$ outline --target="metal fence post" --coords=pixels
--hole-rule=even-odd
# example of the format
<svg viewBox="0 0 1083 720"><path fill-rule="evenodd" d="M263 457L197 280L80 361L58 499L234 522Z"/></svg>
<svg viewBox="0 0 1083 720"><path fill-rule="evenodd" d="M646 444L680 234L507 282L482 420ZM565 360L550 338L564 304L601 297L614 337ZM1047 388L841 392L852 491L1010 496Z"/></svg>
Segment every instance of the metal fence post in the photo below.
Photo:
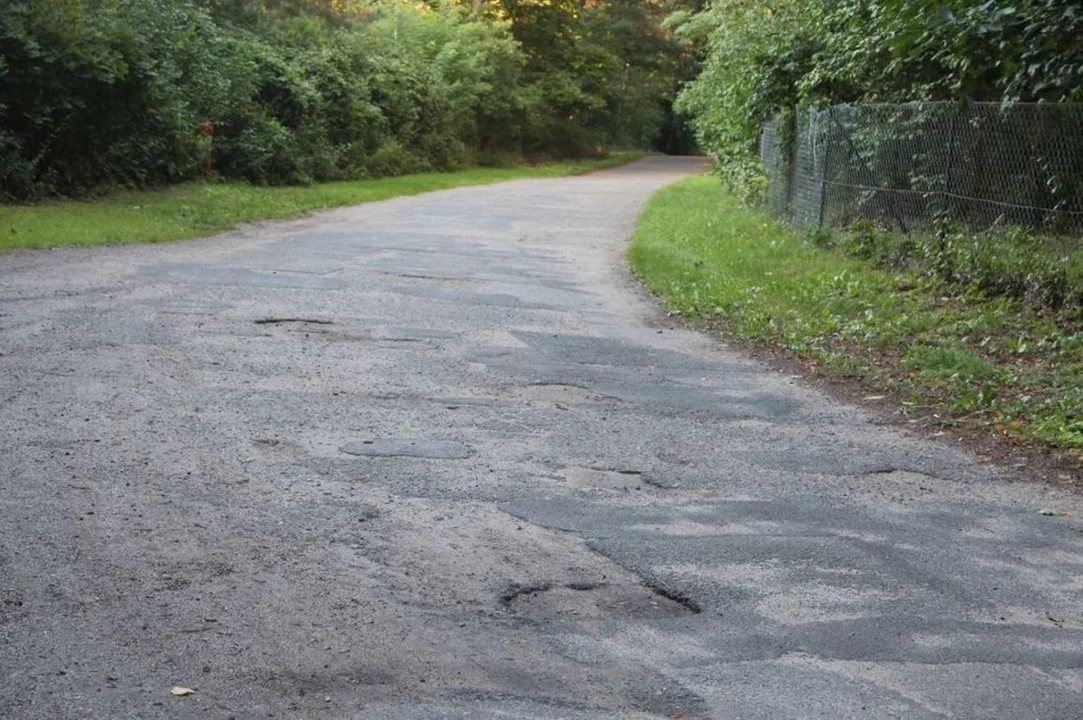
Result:
<svg viewBox="0 0 1083 720"><path fill-rule="evenodd" d="M957 125L959 113L958 106L952 112L950 117L948 151L945 170L944 185L942 193L943 203L942 213L944 217L949 217L950 213L951 199L956 147L956 139Z"/></svg>
<svg viewBox="0 0 1083 720"><path fill-rule="evenodd" d="M799 123L796 110L788 120L788 132L786 136L785 158L786 166L785 216L788 222L793 222L794 217L793 202L796 180L797 145L800 141L798 134Z"/></svg>
<svg viewBox="0 0 1083 720"><path fill-rule="evenodd" d="M822 160L820 170L820 176L818 181L819 187L819 206L817 223L818 227L822 228L824 223L827 188L826 182L828 161L830 156L827 127L823 127L823 141L821 145L821 156ZM819 114L816 119L819 121Z"/></svg>

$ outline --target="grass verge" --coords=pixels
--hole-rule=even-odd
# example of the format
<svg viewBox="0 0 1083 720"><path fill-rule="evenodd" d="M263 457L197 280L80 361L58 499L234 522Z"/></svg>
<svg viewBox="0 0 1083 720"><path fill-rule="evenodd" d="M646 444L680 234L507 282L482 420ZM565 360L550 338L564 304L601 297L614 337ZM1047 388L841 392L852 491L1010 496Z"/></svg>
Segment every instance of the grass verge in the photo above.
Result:
<svg viewBox="0 0 1083 720"><path fill-rule="evenodd" d="M99 199L84 201L62 200L29 205L0 205L0 250L64 246L162 242L208 235L232 228L241 223L290 217L312 211L468 185L489 184L506 180L566 176L616 166L642 157L646 153L620 152L601 159L547 163L506 168L477 168L455 172L418 174L399 177L325 183L302 187L265 187L236 183L191 183L158 190L116 192Z"/></svg>
<svg viewBox="0 0 1083 720"><path fill-rule="evenodd" d="M722 191L716 178L703 176L682 181L661 190L645 205L628 256L634 271L671 312L710 329L720 330L764 348L782 348L816 373L896 402L897 411L911 423L954 428L977 437L1001 436L995 446L1016 445L1053 450L1061 465L1077 473L1083 465L1083 309L1078 305L1043 310L1028 302L960 288L906 266L886 269L871 260L850 256L837 247L822 247L796 234L766 214L746 208Z"/></svg>

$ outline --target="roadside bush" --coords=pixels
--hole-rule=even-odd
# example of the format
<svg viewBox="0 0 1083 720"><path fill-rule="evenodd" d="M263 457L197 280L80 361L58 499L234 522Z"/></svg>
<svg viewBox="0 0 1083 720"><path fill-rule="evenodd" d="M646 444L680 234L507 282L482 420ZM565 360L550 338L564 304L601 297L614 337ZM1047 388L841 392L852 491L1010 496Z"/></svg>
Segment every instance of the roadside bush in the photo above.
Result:
<svg viewBox="0 0 1083 720"><path fill-rule="evenodd" d="M943 226L935 235L923 237L918 242L922 263L943 280L978 291L990 296L1003 296L1027 300L1037 305L1057 308L1069 302L1077 302L1068 273L1068 258L1053 249L1031 231L1017 227L996 228L979 234Z"/></svg>
<svg viewBox="0 0 1083 720"><path fill-rule="evenodd" d="M173 84L175 70L163 55L156 37L169 18L148 22L143 2L126 6L77 0L45 0L31 3L9 2L0 7L0 54L6 67L0 90L0 105L5 106L4 129L19 157L4 163L5 174L0 180L4 194L18 196L48 192L81 192L99 184L159 182L185 175L194 165L187 152L196 140L194 129L186 132L184 107Z"/></svg>
<svg viewBox="0 0 1083 720"><path fill-rule="evenodd" d="M219 176L258 183L281 184L458 168L474 163L480 151L520 153L522 133L539 98L521 83L521 51L504 24L469 20L461 10L448 6L429 8L391 1L372 6L366 15L330 21L298 13L276 15L249 8L243 16L251 22L233 25L194 3L174 0L17 0L0 5L0 185L0 199L24 199L53 194L78 195L103 187L161 184L198 177L209 148L201 129L207 120L215 126L210 150ZM211 4L221 16L224 5Z"/></svg>
<svg viewBox="0 0 1083 720"><path fill-rule="evenodd" d="M864 221L857 221L843 232L819 228L811 231L810 240L820 247L835 248L850 256L872 261L881 266L891 268L910 266L953 287L994 297L998 296L1024 300L1040 307L1059 308L1068 305L1083 305L1083 296L1072 273L1073 257L1033 231L1018 227L997 227L977 234L949 224L940 224L935 232L911 235L888 231ZM1080 262L1083 252L1076 252L1075 262Z"/></svg>
<svg viewBox="0 0 1083 720"><path fill-rule="evenodd" d="M142 186L196 179L209 155L219 177L265 184L302 184L316 181L461 168L485 160L531 157L577 158L595 155L608 144L647 147L664 125L681 66L667 58L677 49L657 24L662 8L618 0L591 3L586 11L575 2L541 3L380 0L356 4L315 0L7 0L0 7L0 201L83 194L112 186ZM206 122L213 123L213 139L202 134Z"/></svg>
<svg viewBox="0 0 1083 720"><path fill-rule="evenodd" d="M750 0L711 0L696 7L696 11L676 14L668 22L675 32L697 48L704 59L702 72L681 90L676 105L689 114L701 147L716 157L723 180L738 193L747 194L746 183L756 181L757 145L764 122L794 108L851 104L935 101L1075 102L1083 99L1083 14L1074 2L1007 0L830 0L799 0L767 3Z"/></svg>

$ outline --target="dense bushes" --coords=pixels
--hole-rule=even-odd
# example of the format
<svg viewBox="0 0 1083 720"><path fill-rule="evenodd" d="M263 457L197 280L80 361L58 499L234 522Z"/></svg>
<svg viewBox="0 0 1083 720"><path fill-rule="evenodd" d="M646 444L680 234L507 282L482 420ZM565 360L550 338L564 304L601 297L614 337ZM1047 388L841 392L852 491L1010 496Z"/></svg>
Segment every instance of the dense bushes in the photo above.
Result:
<svg viewBox="0 0 1083 720"><path fill-rule="evenodd" d="M676 15L669 24L706 56L702 74L682 92L677 105L691 115L702 146L719 158L723 174L737 190L744 190L758 172L756 145L763 122L798 105L935 100L1079 101L1083 99L1083 18L1078 3L1049 0L893 0L881 3L868 0L802 0L798 2L761 2L757 0L711 0L701 13Z"/></svg>
<svg viewBox="0 0 1083 720"><path fill-rule="evenodd" d="M255 30L216 22L206 11L181 0L12 4L2 10L3 56L8 66L2 95L7 139L0 186L13 197L80 192L104 183L145 184L193 178L207 150L200 128L206 119L214 122L213 155L218 170L226 176L268 183L297 183L370 173L394 174L415 170L456 167L471 162L480 125L507 111L509 88L500 86L500 77L513 77L519 54L513 40L497 26L466 22L454 11L421 13L407 6L389 5L379 18L335 25L307 16L292 17Z"/></svg>
<svg viewBox="0 0 1083 720"><path fill-rule="evenodd" d="M566 28L548 20L530 27L533 14L507 12L505 6L550 8L544 4L374 1L265 0L10 0L0 6L0 198L17 199L53 194L80 194L104 185L146 185L196 178L209 151L221 176L261 183L288 183L461 167L476 162L503 162L522 154L583 156L609 143L645 146L658 132L676 86L675 66L661 59L675 47L640 8L631 13L639 24L615 23L638 5L621 0L593 4L592 19L565 13ZM214 124L213 141L201 133L206 120ZM576 42L589 29L589 42Z"/></svg>

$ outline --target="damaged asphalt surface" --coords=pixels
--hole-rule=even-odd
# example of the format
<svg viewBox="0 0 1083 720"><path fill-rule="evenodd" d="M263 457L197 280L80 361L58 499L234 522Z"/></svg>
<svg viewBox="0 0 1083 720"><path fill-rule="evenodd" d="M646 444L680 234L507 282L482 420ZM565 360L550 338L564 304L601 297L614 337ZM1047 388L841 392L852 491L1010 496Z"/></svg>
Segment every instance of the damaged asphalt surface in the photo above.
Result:
<svg viewBox="0 0 1083 720"><path fill-rule="evenodd" d="M0 266L0 718L348 718L513 717L918 718L1077 718L1083 716L1083 529L1078 498L1048 487L1012 482L953 448L914 438L690 331L670 328L627 276L620 257L638 208L654 188L702 167L694 160L654 158L611 171L574 178L518 181L391 200L180 244L7 253ZM173 685L195 690L189 698L170 695ZM1072 516L1044 516L1042 508L1074 511Z"/></svg>

